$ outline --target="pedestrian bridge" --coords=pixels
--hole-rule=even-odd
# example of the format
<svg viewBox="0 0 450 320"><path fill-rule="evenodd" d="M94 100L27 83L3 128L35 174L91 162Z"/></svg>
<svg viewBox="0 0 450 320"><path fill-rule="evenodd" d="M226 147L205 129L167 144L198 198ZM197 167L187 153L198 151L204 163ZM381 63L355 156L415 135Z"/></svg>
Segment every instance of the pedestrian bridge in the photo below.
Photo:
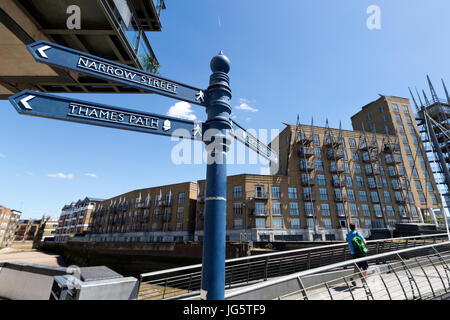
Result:
<svg viewBox="0 0 450 320"><path fill-rule="evenodd" d="M225 300L269 300L273 299L294 300L351 300L426 299L442 297L450 291L450 244L446 234L421 236L368 241L370 256L360 259L352 260L346 243L233 259L226 261L226 287ZM140 281L139 299L148 300L173 299L193 300L200 299L201 264L192 266L142 274ZM367 278L359 279L354 287L349 279L353 276L355 263L367 259L370 265Z"/></svg>

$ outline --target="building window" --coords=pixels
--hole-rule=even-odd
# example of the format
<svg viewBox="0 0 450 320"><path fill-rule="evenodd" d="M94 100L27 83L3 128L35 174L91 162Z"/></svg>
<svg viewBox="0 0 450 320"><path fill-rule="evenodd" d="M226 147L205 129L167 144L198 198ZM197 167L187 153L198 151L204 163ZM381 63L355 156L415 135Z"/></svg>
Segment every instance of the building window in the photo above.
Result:
<svg viewBox="0 0 450 320"><path fill-rule="evenodd" d="M374 207L374 209L376 217L382 217L382 213L381 206L379 204L375 204Z"/></svg>
<svg viewBox="0 0 450 320"><path fill-rule="evenodd" d="M349 204L349 207L351 214L352 217L357 217L359 215L357 205L352 203L353 204Z"/></svg>
<svg viewBox="0 0 450 320"><path fill-rule="evenodd" d="M178 198L178 204L184 204L185 202L185 193L183 192L181 193L179 193Z"/></svg>
<svg viewBox="0 0 450 320"><path fill-rule="evenodd" d="M401 107L403 107L403 111L405 114L409 114L409 110L408 106L404 105Z"/></svg>
<svg viewBox="0 0 450 320"><path fill-rule="evenodd" d="M183 231L183 223L181 222L177 222L176 225L176 231Z"/></svg>
<svg viewBox="0 0 450 320"><path fill-rule="evenodd" d="M306 219L307 223L307 228L310 229L314 229L315 224L314 223L314 219L310 218L308 218Z"/></svg>
<svg viewBox="0 0 450 320"><path fill-rule="evenodd" d="M315 134L312 136L313 140L313 144L317 146L320 146L320 140L319 135Z"/></svg>
<svg viewBox="0 0 450 320"><path fill-rule="evenodd" d="M256 218L255 225L256 223L256 228L261 229L265 229L266 227L266 219L264 219L258 218L257 220Z"/></svg>
<svg viewBox="0 0 450 320"><path fill-rule="evenodd" d="M321 149L320 147L314 147L314 156L317 158L322 158L322 154Z"/></svg>
<svg viewBox="0 0 450 320"><path fill-rule="evenodd" d="M345 179L346 187L353 187L353 182L351 176L345 176Z"/></svg>
<svg viewBox="0 0 450 320"><path fill-rule="evenodd" d="M418 193L421 204L426 204L426 199L424 193L420 192Z"/></svg>
<svg viewBox="0 0 450 320"><path fill-rule="evenodd" d="M233 222L233 228L236 229L243 229L243 220L241 219L234 219Z"/></svg>
<svg viewBox="0 0 450 320"><path fill-rule="evenodd" d="M411 209L411 213L412 217L418 217L418 215L417 208L415 206L411 205L410 207Z"/></svg>
<svg viewBox="0 0 450 320"><path fill-rule="evenodd" d="M416 190L420 191L424 190L422 188L421 181L419 180L414 180L416 186Z"/></svg>
<svg viewBox="0 0 450 320"><path fill-rule="evenodd" d="M434 190L433 185L431 181L427 181L426 184L427 189L430 193L430 191L433 192Z"/></svg>
<svg viewBox="0 0 450 320"><path fill-rule="evenodd" d="M273 186L271 187L272 191L272 199L280 199L280 187L278 186Z"/></svg>
<svg viewBox="0 0 450 320"><path fill-rule="evenodd" d="M368 202L367 194L366 191L359 191L359 197L361 202Z"/></svg>
<svg viewBox="0 0 450 320"><path fill-rule="evenodd" d="M326 180L325 175L319 174L318 176L317 174L318 180L318 184L321 186L325 186L326 184Z"/></svg>
<svg viewBox="0 0 450 320"><path fill-rule="evenodd" d="M331 219L327 218L325 218L321 221L323 221L323 227L326 229L332 229L332 223Z"/></svg>
<svg viewBox="0 0 450 320"><path fill-rule="evenodd" d="M364 180L362 176L356 176L357 187L358 186L360 188L364 188L365 186Z"/></svg>
<svg viewBox="0 0 450 320"><path fill-rule="evenodd" d="M291 229L300 229L300 219L296 218L297 219L291 219L290 223L291 227Z"/></svg>
<svg viewBox="0 0 450 320"><path fill-rule="evenodd" d="M233 197L234 199L238 199L242 198L242 186L234 186L233 189Z"/></svg>
<svg viewBox="0 0 450 320"><path fill-rule="evenodd" d="M370 209L369 205L365 204L362 204L361 208L362 207L363 216L367 216L370 217L371 215Z"/></svg>
<svg viewBox="0 0 450 320"><path fill-rule="evenodd" d="M433 205L439 204L438 203L438 201L436 195L434 193L430 193L430 197Z"/></svg>
<svg viewBox="0 0 450 320"><path fill-rule="evenodd" d="M372 227L372 223L371 219L365 219L365 220L364 222L367 229L371 229Z"/></svg>
<svg viewBox="0 0 450 320"><path fill-rule="evenodd" d="M402 121L400 114L395 114L396 120L397 122L401 123Z"/></svg>
<svg viewBox="0 0 450 320"><path fill-rule="evenodd" d="M330 209L328 204L321 204L320 207L321 205L321 210L322 216L330 216Z"/></svg>
<svg viewBox="0 0 450 320"><path fill-rule="evenodd" d="M305 207L305 215L308 216L313 216L314 212L313 204L309 202L306 202L304 203Z"/></svg>
<svg viewBox="0 0 450 320"><path fill-rule="evenodd" d="M297 188L293 187L289 187L288 190L288 198L291 199L297 200L298 199Z"/></svg>
<svg viewBox="0 0 450 320"><path fill-rule="evenodd" d="M391 199L389 191L384 191L384 199L386 203L390 203L391 201Z"/></svg>
<svg viewBox="0 0 450 320"><path fill-rule="evenodd" d="M344 204L340 203L336 204L337 213L339 217L345 217L345 209Z"/></svg>
<svg viewBox="0 0 450 320"><path fill-rule="evenodd" d="M350 148L357 148L356 142L355 139L351 138L349 138L349 144Z"/></svg>
<svg viewBox="0 0 450 320"><path fill-rule="evenodd" d="M290 214L292 216L298 216L299 214L299 208L298 203L294 202L290 202L289 204Z"/></svg>
<svg viewBox="0 0 450 320"><path fill-rule="evenodd" d="M412 154L411 149L408 145L404 145L404 147L406 154Z"/></svg>
<svg viewBox="0 0 450 320"><path fill-rule="evenodd" d="M263 202L255 202L255 215L264 216L266 215L265 208L265 203Z"/></svg>
<svg viewBox="0 0 450 320"><path fill-rule="evenodd" d="M386 210L387 216L392 217L394 217L395 213L394 210L392 206L388 205L387 207L386 205Z"/></svg>
<svg viewBox="0 0 450 320"><path fill-rule="evenodd" d="M347 189L347 195L348 201L355 202L356 200L355 196L354 191L353 189Z"/></svg>
<svg viewBox="0 0 450 320"><path fill-rule="evenodd" d="M275 215L280 215L282 214L281 207L281 203L279 202L272 202L272 214Z"/></svg>
<svg viewBox="0 0 450 320"><path fill-rule="evenodd" d="M358 219L353 219L351 220L353 224L355 224L357 228L360 228L360 220Z"/></svg>
<svg viewBox="0 0 450 320"><path fill-rule="evenodd" d="M355 174L360 174L362 173L361 166L360 164L356 163L354 163L354 170Z"/></svg>
<svg viewBox="0 0 450 320"><path fill-rule="evenodd" d="M316 160L315 164L316 163L315 169L318 171L323 172L324 170L323 161L321 160Z"/></svg>
<svg viewBox="0 0 450 320"><path fill-rule="evenodd" d="M327 189L323 188L320 188L319 191L320 196L320 200L326 201L327 199L328 201L328 196Z"/></svg>
<svg viewBox="0 0 450 320"><path fill-rule="evenodd" d="M371 198L372 202L379 202L379 200L378 193L374 191L372 191L371 194Z"/></svg>
<svg viewBox="0 0 450 320"><path fill-rule="evenodd" d="M398 124L399 131L400 133L404 133L405 131L404 126L402 124Z"/></svg>
<svg viewBox="0 0 450 320"><path fill-rule="evenodd" d="M392 104L392 109L393 107L394 112L399 112L398 105L396 104Z"/></svg>
<svg viewBox="0 0 450 320"><path fill-rule="evenodd" d="M255 186L255 197L260 198L261 198L265 197L264 188L264 186L260 185L259 186Z"/></svg>
<svg viewBox="0 0 450 320"><path fill-rule="evenodd" d="M236 216L241 216L242 214L242 203L238 202L234 202L236 203L233 203L233 215Z"/></svg>
<svg viewBox="0 0 450 320"><path fill-rule="evenodd" d="M401 217L406 217L407 213L406 214L406 210L404 206L398 206L399 212Z"/></svg>
<svg viewBox="0 0 450 320"><path fill-rule="evenodd" d="M179 207L177 210L176 218L179 219L183 219L184 215L184 207Z"/></svg>
<svg viewBox="0 0 450 320"><path fill-rule="evenodd" d="M384 112L384 106L380 106L379 109L381 114L382 113Z"/></svg>
<svg viewBox="0 0 450 320"><path fill-rule="evenodd" d="M371 114L367 114L367 120L369 120L369 122L372 118Z"/></svg>
<svg viewBox="0 0 450 320"><path fill-rule="evenodd" d="M281 218L274 218L273 221L273 225L274 229L282 229L283 227L283 219Z"/></svg>

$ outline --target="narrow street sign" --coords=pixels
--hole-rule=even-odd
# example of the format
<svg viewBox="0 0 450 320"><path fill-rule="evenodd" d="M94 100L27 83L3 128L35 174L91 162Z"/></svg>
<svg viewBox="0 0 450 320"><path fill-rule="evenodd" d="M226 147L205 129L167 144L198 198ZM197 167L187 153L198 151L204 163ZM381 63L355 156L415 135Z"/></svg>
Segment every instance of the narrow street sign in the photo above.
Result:
<svg viewBox="0 0 450 320"><path fill-rule="evenodd" d="M260 141L241 126L235 122L231 120L232 129L231 127L230 133L234 138L248 147L266 159L275 163L278 163L278 156L276 152L271 149L271 148Z"/></svg>
<svg viewBox="0 0 450 320"><path fill-rule="evenodd" d="M176 99L203 106L207 105L206 101L205 90L167 79L151 73L102 58L59 45L44 41L39 41L26 46L34 58L39 62L89 75L98 78L109 81L126 85L143 90Z"/></svg>
<svg viewBox="0 0 450 320"><path fill-rule="evenodd" d="M102 104L73 99L37 92L26 90L12 96L8 99L20 114L67 121L126 130L142 132L152 134L177 137L194 140L202 140L204 125L200 122L196 122L134 110L120 108Z"/></svg>

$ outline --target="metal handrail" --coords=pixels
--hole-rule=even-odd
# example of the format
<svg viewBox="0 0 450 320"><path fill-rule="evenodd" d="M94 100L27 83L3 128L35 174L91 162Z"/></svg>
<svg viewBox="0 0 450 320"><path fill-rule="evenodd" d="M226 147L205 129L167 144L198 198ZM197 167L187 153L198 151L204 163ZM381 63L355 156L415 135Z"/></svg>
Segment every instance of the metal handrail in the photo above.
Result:
<svg viewBox="0 0 450 320"><path fill-rule="evenodd" d="M225 295L225 299L255 299L255 296L263 292L270 292L270 287L284 285L290 281L301 279L305 277L341 269L346 267L355 266L361 262L372 260L381 260L387 262L389 272L394 274L405 296L405 299L408 299L407 289L399 276L399 271L403 270L405 274L412 276L411 270L414 266L414 262L406 264L407 260L401 257L401 255L407 255L415 252L419 254L425 250L433 249L436 253L420 258L424 261L429 260L429 263L424 265L434 267L439 277L439 281L444 285L441 291L450 292L450 279L448 273L448 264L450 264L450 241L446 242L399 250L351 260L304 271L253 285L243 289L238 289ZM278 299L282 299L298 293L310 298L308 290L312 291L320 287L324 287L323 292L328 292L331 296L329 283L342 281L348 287L352 298L356 300L353 294L353 290L348 283L348 279L355 276L355 273L329 281L323 282L307 288L299 284L298 290L294 291L278 296ZM431 283L430 278L416 255L414 258L417 266L422 270L423 276L429 284L430 288L429 294L436 298L436 293ZM431 260L430 256L438 256L434 259L440 262L447 277L447 286L438 270L435 263ZM417 279L412 279L408 277L408 281L416 282L415 286L421 298L424 298L424 294L420 292ZM380 277L389 297L392 293L388 288L382 277ZM367 294L371 287L366 288L367 280L364 276L362 282ZM446 247L445 259L437 249ZM410 282L412 294L414 298L414 292L412 284ZM399 265L395 266L388 258L389 258ZM397 256L396 260L391 257ZM336 300L334 295L331 299Z"/></svg>
<svg viewBox="0 0 450 320"><path fill-rule="evenodd" d="M325 263L329 263L337 261L348 260L350 256L347 243L336 244L274 253L254 256L230 259L226 261L226 284L228 288L257 281L265 281L269 278L289 274L295 272L320 266ZM142 293L141 298L163 299L172 297L178 294L183 294L198 291L200 287L202 263L194 265L141 274L140 280ZM417 246L417 241L409 241L413 239L422 240L424 245L430 237L435 243L437 237L445 237L445 234L435 234L431 235L376 240L368 241L368 246L371 252L377 253L400 249L400 243L404 242L404 248ZM161 291L166 292L167 285L171 286L170 295L161 294ZM154 294L146 294L147 291L154 291ZM152 279L148 281L144 280Z"/></svg>

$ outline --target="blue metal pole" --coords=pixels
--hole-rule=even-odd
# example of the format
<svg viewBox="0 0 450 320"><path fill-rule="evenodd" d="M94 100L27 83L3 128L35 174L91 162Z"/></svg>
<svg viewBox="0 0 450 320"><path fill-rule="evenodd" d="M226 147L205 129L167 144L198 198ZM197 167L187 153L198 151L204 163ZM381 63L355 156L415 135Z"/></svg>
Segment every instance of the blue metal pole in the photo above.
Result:
<svg viewBox="0 0 450 320"><path fill-rule="evenodd" d="M225 258L226 236L226 194L227 184L226 155L230 141L228 141L226 131L231 128L230 118L231 110L230 102L231 98L231 92L228 73L230 69L230 61L221 52L211 60L211 69L213 73L210 78L210 84L207 95L207 106L206 111L208 116L204 138L207 154L207 167L205 201L205 213L203 249L202 287L201 293L202 299L213 300L223 300L225 287Z"/></svg>

